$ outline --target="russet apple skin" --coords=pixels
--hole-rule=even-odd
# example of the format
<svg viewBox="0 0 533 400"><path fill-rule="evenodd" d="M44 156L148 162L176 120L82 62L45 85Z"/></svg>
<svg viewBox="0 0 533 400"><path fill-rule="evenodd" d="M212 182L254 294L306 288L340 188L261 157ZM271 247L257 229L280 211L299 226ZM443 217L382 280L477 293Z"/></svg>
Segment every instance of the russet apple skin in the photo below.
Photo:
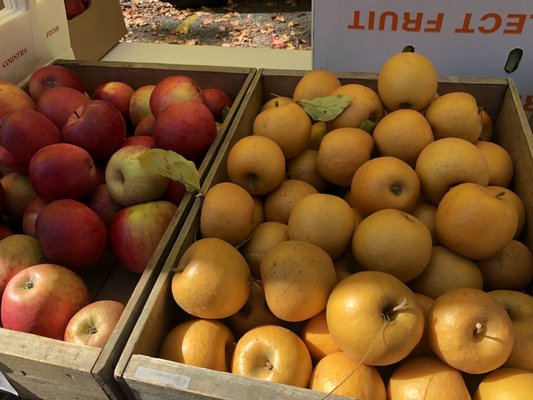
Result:
<svg viewBox="0 0 533 400"><path fill-rule="evenodd" d="M124 310L124 305L120 302L113 300L99 300L88 304L77 312L69 321L65 330L64 337L65 342L80 344L94 347L103 348L112 334Z"/></svg>
<svg viewBox="0 0 533 400"><path fill-rule="evenodd" d="M217 135L217 131L216 122L210 110L205 104L197 102L181 102L169 105L163 110L159 114L156 118L152 133L157 147L168 150L174 151L191 161L199 161L207 151Z"/></svg>
<svg viewBox="0 0 533 400"><path fill-rule="evenodd" d="M120 111L110 102L103 100L92 100L82 105L70 114L61 131L61 140L66 143L74 144L83 148L87 151L96 162L105 163L111 156L121 145L125 139L127 130L125 121Z"/></svg>
<svg viewBox="0 0 533 400"><path fill-rule="evenodd" d="M36 232L47 260L70 268L77 269L89 268L98 262L108 247L108 231L103 221L96 213L83 203L70 199L60 199L48 203L40 212L35 222Z"/></svg>
<svg viewBox="0 0 533 400"><path fill-rule="evenodd" d="M175 205L167 201L154 201L134 205L123 208L114 215L109 228L109 235L112 249L117 258L126 269L134 273L142 273L147 266L151 257L156 249L164 234L177 209Z"/></svg>
<svg viewBox="0 0 533 400"><path fill-rule="evenodd" d="M35 109L36 105L32 98L22 89L16 85L10 82L4 80L0 80L0 118L2 118L7 112L19 109Z"/></svg>
<svg viewBox="0 0 533 400"><path fill-rule="evenodd" d="M49 89L43 92L35 104L35 109L48 117L61 131L71 113L75 111L76 109L90 100L89 96L75 89L68 87L58 86Z"/></svg>
<svg viewBox="0 0 533 400"><path fill-rule="evenodd" d="M48 263L34 265L24 269L13 276L6 287L2 297L1 312L2 326L7 329L31 333L61 340L69 320L76 312L87 304L89 300L89 292L86 284L75 272L64 266Z"/></svg>
<svg viewBox="0 0 533 400"><path fill-rule="evenodd" d="M28 165L31 158L35 152L49 144L58 143L60 140L60 132L56 125L48 118L43 114L31 109L20 109L6 114L0 121L0 143L10 155L13 162L10 166L14 169L23 172L27 172Z"/></svg>
<svg viewBox="0 0 533 400"><path fill-rule="evenodd" d="M51 88L61 86L72 88L82 93L85 91L83 82L80 76L73 71L65 67L58 65L46 65L36 69L30 76L28 83L28 91L31 97L35 101L37 101L41 94L45 91Z"/></svg>
<svg viewBox="0 0 533 400"><path fill-rule="evenodd" d="M152 113L157 117L161 111L171 104L189 101L205 104L206 102L200 87L194 79L184 75L172 75L163 79L157 83L152 92L150 98L150 108Z"/></svg>
<svg viewBox="0 0 533 400"><path fill-rule="evenodd" d="M24 234L12 234L0 241L0 298L9 280L19 271L32 265L40 264L46 262L45 258L38 240L34 237Z"/></svg>
<svg viewBox="0 0 533 400"><path fill-rule="evenodd" d="M85 198L93 191L96 186L98 176L96 167L90 154L84 149L76 145L65 143L56 143L44 147L35 153L29 164L28 173L32 186L39 197L46 201L50 201L65 198L80 200Z"/></svg>

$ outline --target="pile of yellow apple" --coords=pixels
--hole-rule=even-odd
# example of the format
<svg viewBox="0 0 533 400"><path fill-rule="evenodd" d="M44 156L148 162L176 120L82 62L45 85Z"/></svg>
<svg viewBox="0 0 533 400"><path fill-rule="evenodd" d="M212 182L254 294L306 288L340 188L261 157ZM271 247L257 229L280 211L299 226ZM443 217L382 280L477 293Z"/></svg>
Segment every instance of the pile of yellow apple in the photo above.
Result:
<svg viewBox="0 0 533 400"><path fill-rule="evenodd" d="M376 90L358 83L342 84L333 73L323 70L309 71L300 78L292 97L276 97L267 102L256 116L251 134L237 141L227 154L227 180L212 186L204 195L200 217L200 238L187 249L177 264L171 287L174 300L191 318L170 330L161 344L159 357L202 367L360 399L525 399L533 393L533 298L528 290L533 277L531 250L520 240L526 217L524 202L513 190L513 159L506 149L492 141L492 120L475 98L465 91L438 94L438 75L431 61L419 53L403 52L388 58L379 72Z"/></svg>

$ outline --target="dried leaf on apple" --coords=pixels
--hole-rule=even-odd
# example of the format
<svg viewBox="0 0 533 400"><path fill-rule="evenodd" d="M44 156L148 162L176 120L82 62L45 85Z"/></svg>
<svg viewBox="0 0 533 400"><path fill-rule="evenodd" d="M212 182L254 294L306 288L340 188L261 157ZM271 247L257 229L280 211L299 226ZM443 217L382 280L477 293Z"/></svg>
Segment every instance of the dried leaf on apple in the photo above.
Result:
<svg viewBox="0 0 533 400"><path fill-rule="evenodd" d="M175 181L179 181L185 185L187 191L191 192L195 191L201 193L200 180L200 176L194 162L190 161L179 154L171 150L165 150L157 148L153 148L140 155L138 159L142 167L150 172L165 176Z"/></svg>

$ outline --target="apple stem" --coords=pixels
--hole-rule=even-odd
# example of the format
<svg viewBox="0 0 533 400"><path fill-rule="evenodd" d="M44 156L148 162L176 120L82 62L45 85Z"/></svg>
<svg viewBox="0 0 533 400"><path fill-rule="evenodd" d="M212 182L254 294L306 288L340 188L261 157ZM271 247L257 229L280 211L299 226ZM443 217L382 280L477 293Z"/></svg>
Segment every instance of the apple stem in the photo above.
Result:
<svg viewBox="0 0 533 400"><path fill-rule="evenodd" d="M495 197L499 199L500 198L505 195L505 192L503 191L498 192L495 196Z"/></svg>
<svg viewBox="0 0 533 400"><path fill-rule="evenodd" d="M266 368L270 371L273 369L273 365L268 359L265 364Z"/></svg>
<svg viewBox="0 0 533 400"><path fill-rule="evenodd" d="M486 333L486 324L482 322L477 322L475 325L473 334L474 334L475 337L477 337Z"/></svg>
<svg viewBox="0 0 533 400"><path fill-rule="evenodd" d="M32 289L34 286L34 282L31 281L31 280L27 280L29 281L26 281L24 285L24 289L27 290Z"/></svg>

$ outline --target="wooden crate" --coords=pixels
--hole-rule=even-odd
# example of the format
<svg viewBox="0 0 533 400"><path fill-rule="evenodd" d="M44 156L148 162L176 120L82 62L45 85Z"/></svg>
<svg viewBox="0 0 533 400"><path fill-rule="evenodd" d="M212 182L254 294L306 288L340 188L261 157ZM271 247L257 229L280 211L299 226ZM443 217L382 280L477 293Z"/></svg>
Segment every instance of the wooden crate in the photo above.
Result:
<svg viewBox="0 0 533 400"><path fill-rule="evenodd" d="M126 307L116 329L104 348L100 349L72 344L31 334L12 331L0 328L0 370L22 398L56 399L120 399L125 397L113 376L114 368L129 335L187 215L195 199L194 194L187 193L177 210L144 273L140 274L131 274L119 264L111 253L94 269L82 273L90 288L92 299L114 299L125 303ZM234 100L234 104L229 111L214 142L198 168L203 182L234 117L257 70L246 68L222 68L153 64L136 64L104 62L84 62L59 60L55 63L71 69L80 75L89 94L102 82L117 80L126 82L134 88L159 81L170 74L184 74L194 78L201 87L217 87L226 91Z"/></svg>
<svg viewBox="0 0 533 400"><path fill-rule="evenodd" d="M184 314L174 302L170 289L174 267L187 247L197 239L201 202L197 198L146 303L120 358L115 371L116 378L131 399L154 400L165 398L196 399L230 399L234 400L287 398L296 399L323 399L325 394L286 385L281 385L221 372L186 365L157 358L158 348L164 336L171 328L179 323ZM439 93L454 91L467 91L473 94L495 121L495 140L511 153L515 164L514 190L525 200L528 216L533 215L533 187L530 176L533 166L533 137L519 99L515 84L511 80L499 79L455 78L441 78ZM204 190L219 182L227 180L226 165L228 151L237 140L251 133L253 121L263 103L270 98L272 94L290 96L303 71L286 71L264 70L256 76L236 119L204 183ZM376 74L340 74L342 83L361 83L376 89ZM533 222L530 217L523 238L533 251Z"/></svg>

